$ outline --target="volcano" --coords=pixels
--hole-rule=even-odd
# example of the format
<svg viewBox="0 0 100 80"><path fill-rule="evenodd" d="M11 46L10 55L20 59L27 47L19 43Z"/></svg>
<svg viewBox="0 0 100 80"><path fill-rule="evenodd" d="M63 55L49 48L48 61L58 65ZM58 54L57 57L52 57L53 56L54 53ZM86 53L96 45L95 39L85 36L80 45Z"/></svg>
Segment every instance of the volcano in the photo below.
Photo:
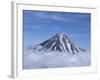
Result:
<svg viewBox="0 0 100 80"><path fill-rule="evenodd" d="M86 49L83 49L75 45L68 37L69 36L67 36L62 32L55 34L54 36L47 40L35 46L32 46L30 49L33 51L56 51L60 52L69 53L76 54L82 52L86 52Z"/></svg>

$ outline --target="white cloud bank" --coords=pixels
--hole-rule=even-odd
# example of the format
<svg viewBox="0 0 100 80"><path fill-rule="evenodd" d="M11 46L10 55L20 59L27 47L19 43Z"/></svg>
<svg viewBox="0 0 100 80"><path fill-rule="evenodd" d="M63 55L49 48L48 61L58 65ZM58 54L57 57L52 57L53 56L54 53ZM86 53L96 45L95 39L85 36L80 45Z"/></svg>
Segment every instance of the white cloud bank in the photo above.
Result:
<svg viewBox="0 0 100 80"><path fill-rule="evenodd" d="M26 69L34 69L38 68L36 69L43 68L51 68L66 67L75 67L86 66L90 66L91 64L91 56L89 52L88 53L84 53L74 54L74 55L69 53L65 53L51 52L47 53L43 52L37 53L30 52L26 52L25 54L24 52L24 59L23 68Z"/></svg>

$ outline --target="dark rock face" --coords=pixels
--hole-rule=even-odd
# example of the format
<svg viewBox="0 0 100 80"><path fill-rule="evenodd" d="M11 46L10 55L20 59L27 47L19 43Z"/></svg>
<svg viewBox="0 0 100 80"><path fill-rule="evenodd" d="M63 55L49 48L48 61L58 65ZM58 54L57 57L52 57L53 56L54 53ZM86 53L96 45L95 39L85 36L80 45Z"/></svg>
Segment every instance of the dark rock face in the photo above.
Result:
<svg viewBox="0 0 100 80"><path fill-rule="evenodd" d="M37 51L45 50L49 51L53 51L66 52L74 54L81 52L85 52L87 50L83 49L82 49L76 46L65 34L61 32L62 33L58 33L49 39L43 42L38 45L37 44L37 48L36 47L32 49L37 49L39 50ZM41 46L41 48L38 48L38 46Z"/></svg>

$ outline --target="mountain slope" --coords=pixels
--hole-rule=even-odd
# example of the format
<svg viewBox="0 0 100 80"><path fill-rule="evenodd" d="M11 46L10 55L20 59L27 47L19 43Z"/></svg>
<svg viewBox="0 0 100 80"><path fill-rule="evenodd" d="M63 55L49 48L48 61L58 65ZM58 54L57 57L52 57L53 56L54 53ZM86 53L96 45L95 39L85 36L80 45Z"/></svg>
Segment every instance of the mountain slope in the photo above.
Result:
<svg viewBox="0 0 100 80"><path fill-rule="evenodd" d="M34 47L31 47L32 50L35 51L33 50L38 51L56 51L68 53L76 54L77 53L84 52L87 50L83 49L82 49L76 46L63 32L60 33L58 33L54 35L54 36L47 40L41 43Z"/></svg>

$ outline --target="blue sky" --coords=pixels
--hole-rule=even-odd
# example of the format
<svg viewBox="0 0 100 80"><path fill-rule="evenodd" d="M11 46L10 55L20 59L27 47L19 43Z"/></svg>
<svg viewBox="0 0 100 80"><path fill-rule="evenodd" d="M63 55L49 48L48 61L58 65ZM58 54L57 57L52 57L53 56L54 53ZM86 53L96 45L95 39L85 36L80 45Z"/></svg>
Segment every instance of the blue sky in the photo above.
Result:
<svg viewBox="0 0 100 80"><path fill-rule="evenodd" d="M91 14L89 13L78 13L72 12L74 13L68 12L59 12L43 11L37 11L27 10L23 10L23 25L24 41L24 46L25 48L30 46L33 45L40 43L48 39L54 35L59 32L64 32L74 43L80 47L88 49L90 49L90 28L91 24L90 26Z"/></svg>

